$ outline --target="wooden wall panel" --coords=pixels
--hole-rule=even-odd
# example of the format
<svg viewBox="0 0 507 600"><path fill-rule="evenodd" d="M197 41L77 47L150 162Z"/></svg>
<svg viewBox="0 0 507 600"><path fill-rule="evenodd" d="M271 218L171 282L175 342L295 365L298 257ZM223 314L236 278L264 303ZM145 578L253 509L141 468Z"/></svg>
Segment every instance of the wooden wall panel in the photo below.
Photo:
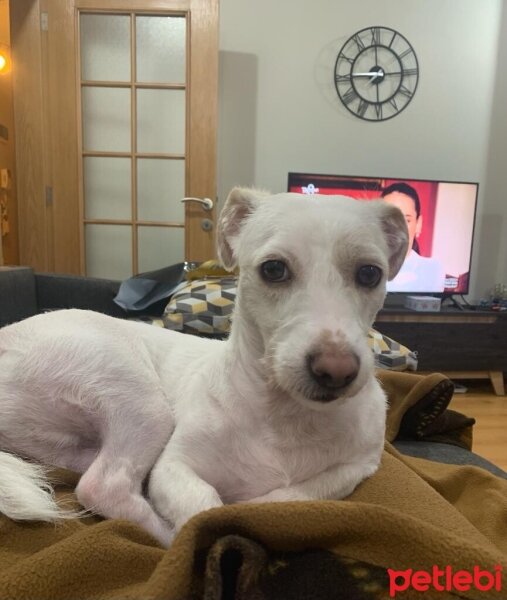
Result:
<svg viewBox="0 0 507 600"><path fill-rule="evenodd" d="M59 0L41 0L41 9L48 12L49 20L48 31L42 33L43 53L44 57L43 70L47 84L45 88L47 112L47 145L50 161L48 172L53 193L53 200L48 217L48 233L51 244L49 251L52 270L61 273L80 273L80 241L78 159L77 132L76 54L75 47L75 10L72 2L63 2Z"/></svg>
<svg viewBox="0 0 507 600"><path fill-rule="evenodd" d="M10 3L11 41L13 70L12 71L16 144L16 159L19 230L19 259L21 264L31 266L38 270L46 270L48 265L47 255L46 216L44 193L44 166L42 149L43 145L42 98L40 31L39 22L39 0L17 0Z"/></svg>
<svg viewBox="0 0 507 600"><path fill-rule="evenodd" d="M6 203L7 207L10 232L3 237L0 243L0 264L19 265L18 229L17 218L17 194L15 176L16 171L15 162L14 123L12 82L12 71L0 76L0 123L8 129L8 140L0 139L0 168L9 170L11 174L10 190L0 191L2 195L1 201ZM9 0L0 0L0 43L10 48L9 13Z"/></svg>

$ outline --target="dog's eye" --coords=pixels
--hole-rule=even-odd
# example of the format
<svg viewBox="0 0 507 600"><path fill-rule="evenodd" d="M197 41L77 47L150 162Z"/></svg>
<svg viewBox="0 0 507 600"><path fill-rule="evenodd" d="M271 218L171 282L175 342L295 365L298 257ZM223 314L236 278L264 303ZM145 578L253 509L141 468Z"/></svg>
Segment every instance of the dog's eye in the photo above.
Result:
<svg viewBox="0 0 507 600"><path fill-rule="evenodd" d="M382 277L382 271L379 267L372 265L364 265L359 268L356 273L356 280L358 284L364 287L372 288L376 287L379 283Z"/></svg>
<svg viewBox="0 0 507 600"><path fill-rule="evenodd" d="M261 264L260 270L262 278L266 281L273 282L282 282L286 281L290 279L290 272L287 266L283 261L277 260L269 260Z"/></svg>

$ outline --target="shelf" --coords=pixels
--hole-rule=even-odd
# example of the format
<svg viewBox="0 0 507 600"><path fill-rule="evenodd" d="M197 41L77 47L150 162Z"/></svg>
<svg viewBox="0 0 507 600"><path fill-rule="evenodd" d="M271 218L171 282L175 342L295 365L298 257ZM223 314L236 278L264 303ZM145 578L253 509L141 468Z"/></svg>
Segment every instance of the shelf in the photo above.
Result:
<svg viewBox="0 0 507 600"><path fill-rule="evenodd" d="M507 313L490 311L465 311L445 309L439 312L419 312L400 307L390 307L380 311L374 325L377 330L416 352L418 357L418 371L423 372L440 372L462 378L489 378L497 394L505 394L503 376L507 371Z"/></svg>

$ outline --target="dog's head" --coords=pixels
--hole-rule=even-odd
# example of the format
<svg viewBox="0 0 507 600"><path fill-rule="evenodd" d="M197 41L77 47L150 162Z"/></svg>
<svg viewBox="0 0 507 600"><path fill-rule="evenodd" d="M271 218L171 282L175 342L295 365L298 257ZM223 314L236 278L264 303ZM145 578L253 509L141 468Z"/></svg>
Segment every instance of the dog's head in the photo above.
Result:
<svg viewBox="0 0 507 600"><path fill-rule="evenodd" d="M221 213L218 231L218 250L221 261L227 269L240 268L237 304L233 325L245 334L238 337L239 343L250 343L256 355L260 353L271 384L303 403L317 407L336 399L349 397L358 393L372 375L373 359L367 341L367 332L384 301L387 280L394 278L403 263L407 252L408 236L405 220L399 209L381 201L361 202L342 196L313 196L294 194L269 195L255 190L237 188L232 190Z"/></svg>

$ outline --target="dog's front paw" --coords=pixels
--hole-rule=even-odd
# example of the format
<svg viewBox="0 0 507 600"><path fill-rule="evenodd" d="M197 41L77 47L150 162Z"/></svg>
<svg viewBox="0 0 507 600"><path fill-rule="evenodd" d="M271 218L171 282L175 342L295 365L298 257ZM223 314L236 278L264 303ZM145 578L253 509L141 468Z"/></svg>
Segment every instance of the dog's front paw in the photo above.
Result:
<svg viewBox="0 0 507 600"><path fill-rule="evenodd" d="M159 529L152 532L155 537L156 537L163 547L168 548L170 547L175 537L177 532L173 526L167 523L165 526Z"/></svg>
<svg viewBox="0 0 507 600"><path fill-rule="evenodd" d="M175 516L175 525L178 530L189 520L194 516L202 512L215 508L222 507L223 503L218 494L214 494L209 497L195 502L191 506L190 504L180 510Z"/></svg>
<svg viewBox="0 0 507 600"><path fill-rule="evenodd" d="M196 496L180 497L177 498L171 497L166 498L166 503L157 502L157 509L164 518L172 523L176 533L194 516L202 512L215 508L223 506L223 502L217 492L210 489L208 494L196 494Z"/></svg>
<svg viewBox="0 0 507 600"><path fill-rule="evenodd" d="M173 524L177 533L183 525L196 514L223 505L221 498L216 489L198 476L190 467L180 461L164 461L160 459L152 473L148 490L148 496L157 513L167 521Z"/></svg>

